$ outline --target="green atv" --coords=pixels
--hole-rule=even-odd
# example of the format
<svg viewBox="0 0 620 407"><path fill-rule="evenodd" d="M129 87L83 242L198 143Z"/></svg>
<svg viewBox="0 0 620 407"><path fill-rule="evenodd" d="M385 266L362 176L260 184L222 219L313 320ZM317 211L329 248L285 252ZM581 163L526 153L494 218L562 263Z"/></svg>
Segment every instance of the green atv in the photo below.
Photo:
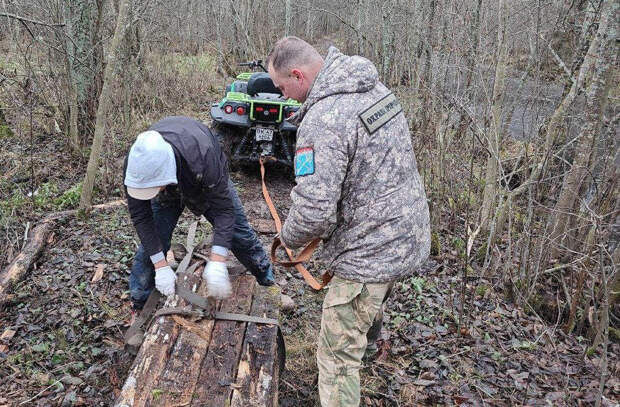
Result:
<svg viewBox="0 0 620 407"><path fill-rule="evenodd" d="M210 112L214 123L214 127L228 155L232 165L254 163L258 162L261 157L272 157L277 162L292 168L295 149L297 127L284 120L292 116L299 108L301 104L291 99L286 100L279 89L275 87L261 60L257 60L238 64L242 66L247 66L251 69L261 68L264 72L247 72L239 74L233 82L226 87L226 96L218 103L212 104Z"/></svg>

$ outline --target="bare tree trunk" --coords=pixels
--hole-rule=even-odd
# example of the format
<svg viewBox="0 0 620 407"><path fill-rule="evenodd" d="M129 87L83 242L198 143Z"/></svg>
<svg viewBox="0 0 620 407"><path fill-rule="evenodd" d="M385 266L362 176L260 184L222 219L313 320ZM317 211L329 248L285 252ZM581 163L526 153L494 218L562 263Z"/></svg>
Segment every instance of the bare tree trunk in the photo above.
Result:
<svg viewBox="0 0 620 407"><path fill-rule="evenodd" d="M394 35L391 18L393 9L393 5L389 2L384 2L382 8L382 61L381 75L384 83L389 83L388 79L391 72L391 68L392 64Z"/></svg>
<svg viewBox="0 0 620 407"><path fill-rule="evenodd" d="M104 80L96 117L95 133L85 176L83 183L79 206L80 210L89 210L92 205L92 194L96 175L99 165L99 161L105 136L106 124L106 115L112 103L111 96L113 87L111 82L114 80L114 74L119 69L121 49L120 49L125 32L128 27L128 15L131 0L121 0L114 35L110 46L110 50L104 74Z"/></svg>
<svg viewBox="0 0 620 407"><path fill-rule="evenodd" d="M74 67L74 60L76 56L73 33L74 29L73 25L74 21L73 14L70 3L64 2L64 19L66 23L64 39L65 51L64 58L67 82L68 113L69 121L66 126L69 138L69 143L74 152L79 153L81 148L81 142L78 127L79 105L76 81L77 72Z"/></svg>
<svg viewBox="0 0 620 407"><path fill-rule="evenodd" d="M433 33L435 12L436 8L436 0L430 0L429 8L429 18L426 27L426 32L424 38L425 45L424 48L425 58L423 74L422 76L423 80L426 84L426 88L430 89L432 85L432 73L431 69L432 61Z"/></svg>
<svg viewBox="0 0 620 407"><path fill-rule="evenodd" d="M287 36L291 35L291 21L292 13L291 4L291 0L285 0L285 20L284 35Z"/></svg>
<svg viewBox="0 0 620 407"><path fill-rule="evenodd" d="M476 66L476 62L478 53L479 35L480 30L479 26L480 20L480 13L482 2L482 0L477 0L476 7L473 14L472 24L470 26L469 38L471 39L471 44L472 50L466 54L467 62L467 67L466 65L464 88L467 92L470 89L474 71ZM462 135L465 131L468 121L465 115L461 112L459 121L459 125L457 135ZM470 99L470 102L473 102L473 94L471 91L469 95Z"/></svg>
<svg viewBox="0 0 620 407"><path fill-rule="evenodd" d="M216 14L218 14L215 18L217 48L218 72L222 73L226 72L224 68L224 49L223 45L221 27L220 17L221 1L217 0L214 9ZM205 3L208 9L208 3Z"/></svg>
<svg viewBox="0 0 620 407"><path fill-rule="evenodd" d="M357 48L358 48L357 52L360 56L364 54L364 47L362 29L364 23L365 9L365 0L358 0L357 6L358 10L357 32Z"/></svg>
<svg viewBox="0 0 620 407"><path fill-rule="evenodd" d="M313 23L313 11L314 4L313 0L308 0L307 3L307 10L306 31L306 38L308 41L312 41L313 37L314 28Z"/></svg>
<svg viewBox="0 0 620 407"><path fill-rule="evenodd" d="M507 56L506 27L507 11L506 0L499 0L499 17L498 34L497 61L493 91L492 110L492 129L488 137L487 147L489 151L489 156L487 161L486 170L481 217L482 230L488 230L489 222L493 213L493 209L497 192L497 185L499 157L499 148L502 137L502 118L505 83Z"/></svg>
<svg viewBox="0 0 620 407"><path fill-rule="evenodd" d="M616 36L618 32L618 22L616 13L618 9L618 3L614 0L606 0L602 6L600 27L598 32L600 47L598 51L592 79L587 91L584 122L575 151L572 166L564 179L558 200L556 204L550 240L555 243L552 247L551 257L556 257L561 251L562 241L566 236L566 230L576 203L581 195L582 187L588 175L591 166L595 140L600 131L603 114L609 101L608 95L612 86L610 79L617 56Z"/></svg>

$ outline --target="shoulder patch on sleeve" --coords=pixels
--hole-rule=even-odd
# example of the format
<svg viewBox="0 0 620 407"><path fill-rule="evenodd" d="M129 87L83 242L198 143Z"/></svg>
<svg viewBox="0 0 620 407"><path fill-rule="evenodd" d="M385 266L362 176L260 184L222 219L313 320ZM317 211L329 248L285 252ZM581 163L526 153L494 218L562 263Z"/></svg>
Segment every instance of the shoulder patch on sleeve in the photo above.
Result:
<svg viewBox="0 0 620 407"><path fill-rule="evenodd" d="M295 176L302 176L314 174L315 170L314 151L312 147L304 147L296 150L294 166L295 168Z"/></svg>
<svg viewBox="0 0 620 407"><path fill-rule="evenodd" d="M375 132L402 111L402 108L397 98L393 93L390 93L384 97L361 113L359 115L360 118L367 130L369 134L373 134Z"/></svg>

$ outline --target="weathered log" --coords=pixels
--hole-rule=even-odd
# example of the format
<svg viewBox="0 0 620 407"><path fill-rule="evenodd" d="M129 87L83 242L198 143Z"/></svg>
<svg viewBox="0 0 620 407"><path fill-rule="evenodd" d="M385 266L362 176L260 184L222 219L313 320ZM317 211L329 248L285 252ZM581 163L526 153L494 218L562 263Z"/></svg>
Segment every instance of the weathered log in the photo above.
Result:
<svg viewBox="0 0 620 407"><path fill-rule="evenodd" d="M201 363L212 339L212 332L214 321L204 319L193 324L202 331L200 335L190 331L186 326L181 326L181 331L171 353L167 355L168 360L160 376L154 378L154 384L150 394L145 395L150 398L150 405L157 406L167 406L178 405L187 406L192 402L193 392L199 376ZM201 281L200 274L191 282L197 287ZM206 288L203 284L198 291L200 295L206 295ZM177 316L171 316L172 320L176 323ZM134 406L141 405L134 402Z"/></svg>
<svg viewBox="0 0 620 407"><path fill-rule="evenodd" d="M20 281L38 258L45 247L48 237L56 221L76 214L77 210L69 210L51 214L47 216L36 226L30 232L26 243L22 250L8 266L0 274L0 305L7 301L10 290L12 285ZM94 206L93 209L102 210L122 205L126 201L122 200L118 200L104 204Z"/></svg>
<svg viewBox="0 0 620 407"><path fill-rule="evenodd" d="M28 242L23 249L10 264L0 275L0 303L4 302L9 291L12 285L20 280L37 259L45 246L45 243L51 230L53 222L48 221L44 221L39 224L29 233Z"/></svg>
<svg viewBox="0 0 620 407"><path fill-rule="evenodd" d="M226 406L232 392L231 385L234 381L247 323L231 321L217 321L212 333L212 339L200 370L200 376L194 394L195 394L191 406ZM235 279L233 294L229 300L223 302L219 311L248 314L252 303L252 295L256 280L251 276L241 276Z"/></svg>
<svg viewBox="0 0 620 407"><path fill-rule="evenodd" d="M164 390L157 387L157 385L168 388L172 387L175 380L173 372L178 365L177 360L181 364L193 360L193 352L185 350L184 345L191 337L193 346L197 346L198 353L201 346L206 349L206 340L186 330L181 334L182 327L169 316L161 316L154 321L145 335L144 340L136 357L120 394L116 401L115 406L131 406L135 407L156 404L165 395ZM186 288L195 290L201 279L197 276L179 277L179 283ZM186 305L186 301L175 295L168 298L165 303L164 307L181 307ZM171 362L170 373L166 375L165 373L171 354L175 355ZM179 344L176 338L180 336ZM202 355L198 356L202 359Z"/></svg>
<svg viewBox="0 0 620 407"><path fill-rule="evenodd" d="M284 360L284 343L279 335L277 326L252 323L249 322L244 341L243 351L238 369L235 388L232 395L230 406L246 407L251 406L275 406L278 402L278 386L281 364ZM264 287L259 286L255 291L252 306L251 315L279 319L280 290L278 286Z"/></svg>

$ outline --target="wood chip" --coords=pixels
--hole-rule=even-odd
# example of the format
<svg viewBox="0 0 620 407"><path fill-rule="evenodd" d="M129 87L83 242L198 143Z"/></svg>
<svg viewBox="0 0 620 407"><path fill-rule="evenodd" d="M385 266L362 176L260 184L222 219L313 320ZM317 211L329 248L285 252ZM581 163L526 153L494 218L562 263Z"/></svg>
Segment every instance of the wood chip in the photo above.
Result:
<svg viewBox="0 0 620 407"><path fill-rule="evenodd" d="M91 282L94 282L92 283L99 281L103 276L104 269L106 264L100 263L95 266L95 272L92 278Z"/></svg>

